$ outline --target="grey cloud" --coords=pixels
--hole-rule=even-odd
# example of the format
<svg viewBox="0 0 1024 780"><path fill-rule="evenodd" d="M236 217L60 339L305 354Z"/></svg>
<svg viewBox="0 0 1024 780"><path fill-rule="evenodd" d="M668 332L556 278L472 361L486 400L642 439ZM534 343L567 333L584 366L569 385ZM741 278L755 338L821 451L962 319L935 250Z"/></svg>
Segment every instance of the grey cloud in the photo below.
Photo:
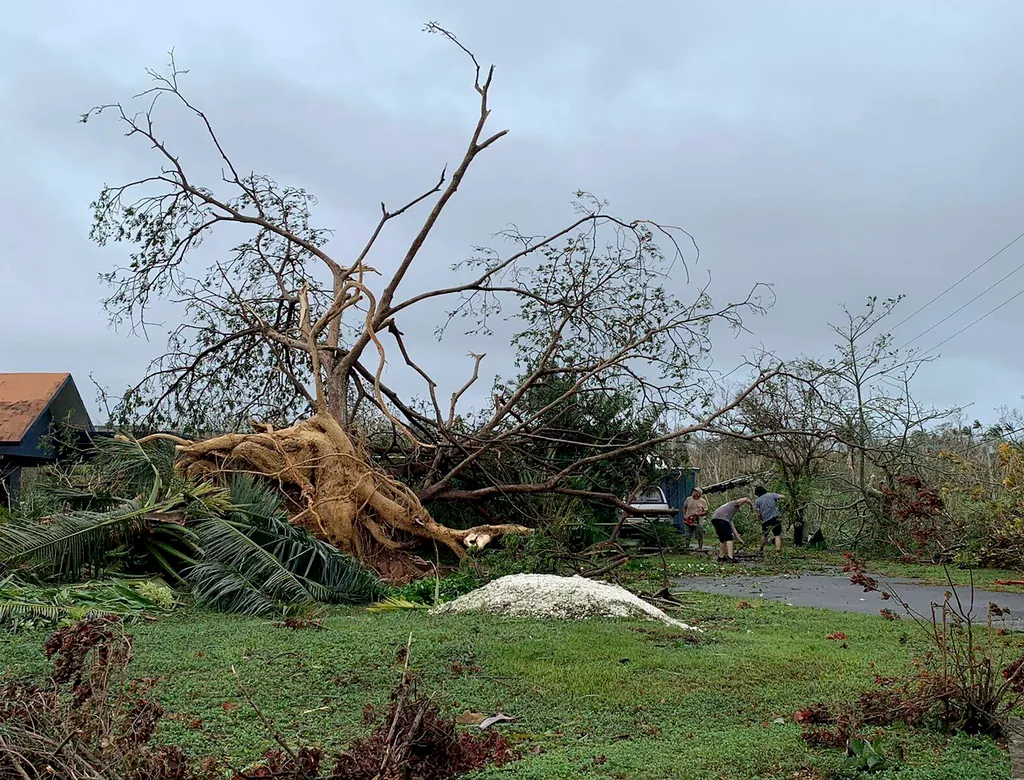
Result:
<svg viewBox="0 0 1024 780"><path fill-rule="evenodd" d="M116 389L138 376L156 345L133 342L106 330L95 275L122 256L87 243L88 203L102 185L154 164L144 145L127 142L109 123L78 127L75 116L94 102L123 99L146 84L143 66L161 66L170 47L190 73L187 88L211 115L240 162L318 194L320 221L337 230L332 249L351 252L371 230L380 199L394 204L431 184L441 165L458 159L475 113L469 72L458 52L418 30L431 17L454 29L484 61L497 63L492 125L513 132L481 157L432 241L408 289L427 284L509 221L539 233L566 221L571 192L583 187L611 200L614 211L682 225L696 235L703 252L694 279L713 273L716 300L740 297L754 281L772 282L779 301L768 317L750 323L755 335L720 339L715 365L728 367L753 345L761 342L785 356L826 351L833 341L825 323L869 295L907 294L909 313L1019 232L1024 163L1016 148L1024 123L1016 95L1024 64L1017 51L1024 11L1016 2L935 3L657 2L631 9L614 2L488 4L402 2L342 5L321 0L291 8L260 1L241 6L186 2L159 14L137 4L27 4L8 10L8 25L0 36L0 92L10 107L0 125L0 155L23 195L1 214L0 266L11 287L33 293L0 312L3 368L90 371ZM921 374L920 393L937 405L976 401L980 417L999 404L1018 403L1022 375L1003 347L1024 312L1023 297L944 347L945 358ZM1024 260L1020 248L899 329L900 338L912 337ZM920 341L930 347L1024 286L1024 272ZM168 113L164 130L179 148L215 176L215 162L190 128ZM464 343L434 348L427 326L418 346L439 358L451 383L462 381ZM415 229L411 220L387 235L375 260L385 269ZM672 281L681 298L689 295L681 272ZM27 318L47 320L35 333L21 325Z"/></svg>

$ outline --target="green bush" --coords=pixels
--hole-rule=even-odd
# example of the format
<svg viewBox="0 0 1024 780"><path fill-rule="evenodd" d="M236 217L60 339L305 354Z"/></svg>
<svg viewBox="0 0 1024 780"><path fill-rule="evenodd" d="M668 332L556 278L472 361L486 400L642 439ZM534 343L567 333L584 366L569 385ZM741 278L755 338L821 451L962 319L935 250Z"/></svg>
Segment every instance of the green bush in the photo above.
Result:
<svg viewBox="0 0 1024 780"><path fill-rule="evenodd" d="M441 578L428 577L412 582L403 587L394 589L389 596L415 603L431 605L431 606L451 601L479 587L482 583L478 575L468 567Z"/></svg>

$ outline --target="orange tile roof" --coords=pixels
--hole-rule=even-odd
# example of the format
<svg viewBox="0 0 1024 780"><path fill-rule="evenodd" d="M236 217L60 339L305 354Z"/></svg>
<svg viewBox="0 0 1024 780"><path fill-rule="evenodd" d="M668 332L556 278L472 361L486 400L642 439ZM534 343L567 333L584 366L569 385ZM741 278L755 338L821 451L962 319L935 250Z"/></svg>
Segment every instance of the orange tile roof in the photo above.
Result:
<svg viewBox="0 0 1024 780"><path fill-rule="evenodd" d="M44 411L59 390L70 377L70 373L0 373L0 442L20 442L32 425Z"/></svg>

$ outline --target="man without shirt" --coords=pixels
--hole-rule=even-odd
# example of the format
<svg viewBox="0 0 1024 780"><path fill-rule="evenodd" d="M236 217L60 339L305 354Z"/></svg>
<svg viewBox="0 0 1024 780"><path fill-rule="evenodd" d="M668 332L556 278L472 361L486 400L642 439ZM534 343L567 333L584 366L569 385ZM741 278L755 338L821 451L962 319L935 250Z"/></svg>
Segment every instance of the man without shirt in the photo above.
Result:
<svg viewBox="0 0 1024 780"><path fill-rule="evenodd" d="M684 521L683 531L687 550L689 549L691 538L696 535L698 543L698 550L703 550L704 530L702 523L709 510L707 500L702 497L702 491L695 487L690 496L686 498L683 509Z"/></svg>
<svg viewBox="0 0 1024 780"><path fill-rule="evenodd" d="M776 493L769 493L763 486L759 485L754 488L756 499L753 503L761 522L761 541L760 552L763 552L767 542L769 529L773 533L776 551L781 551L782 544L781 537L782 529L778 501L786 499L784 495Z"/></svg>

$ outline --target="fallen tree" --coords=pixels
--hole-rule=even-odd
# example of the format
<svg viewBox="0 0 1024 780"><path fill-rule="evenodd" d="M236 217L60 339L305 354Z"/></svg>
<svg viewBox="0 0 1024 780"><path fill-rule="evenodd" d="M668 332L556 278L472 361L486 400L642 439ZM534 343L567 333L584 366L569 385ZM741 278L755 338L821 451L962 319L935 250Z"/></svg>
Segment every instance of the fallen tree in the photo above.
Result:
<svg viewBox="0 0 1024 780"><path fill-rule="evenodd" d="M248 471L272 478L293 507L292 522L357 558L371 563L397 580L409 574L393 563L399 556L379 554L382 550L394 553L409 550L425 539L443 544L462 557L468 547L482 548L499 535L528 533L530 529L514 524L484 525L462 530L450 528L436 522L410 488L376 468L329 413L323 411L282 431L265 424L254 434L228 434L197 442L179 442L176 466L189 478L220 478L233 472ZM403 534L408 541L400 541L396 534Z"/></svg>
<svg viewBox="0 0 1024 780"><path fill-rule="evenodd" d="M328 246L330 231L314 226L314 197L235 164L207 116L184 96L173 59L168 74L155 73L141 113L119 104L97 107L82 119L113 112L129 138L139 138L155 152L161 167L141 180L104 188L94 204L93 240L133 244L130 262L106 275L112 291L105 304L113 321L141 330L156 299L182 306L180 324L170 332L167 350L115 406L115 422L138 431L176 430L178 468L190 477L217 478L232 472L253 472L278 484L297 523L394 579L426 566L412 551L435 543L461 556L505 534L524 534L546 518L541 495L624 506L618 482L632 480L658 446L709 427L773 374L760 365L731 403L715 405L710 370L710 331L715 322L741 329L743 316L763 311L760 285L736 302L714 307L704 283L684 303L663 286L672 268L688 269L682 243L691 237L679 228L606 214L606 204L581 191L574 221L544 236L531 236L511 227L499 234L512 250L479 249L438 284L404 292L425 260L424 245L479 155L507 134L487 130L494 68L487 69L449 32L432 23L426 28L455 44L472 63L478 114L462 159L432 186L396 209L383 204L367 240ZM443 402L440 383L413 353L425 343L417 332L407 337L397 322L437 321L436 304L449 305L440 336L462 320L464 337L508 343L516 350L515 379L495 378L489 401L466 413L459 403L476 389L485 355L470 352L469 375ZM155 110L168 101L198 123L222 167L220 183L207 186L156 131ZM392 260L377 242L389 224L432 203L404 253ZM202 241L231 227L245 236L230 252L204 252ZM385 367L404 373L402 391L385 382ZM491 332L494 322L514 322L516 335ZM596 408L608 424L592 425ZM417 381L425 400L413 400Z"/></svg>

